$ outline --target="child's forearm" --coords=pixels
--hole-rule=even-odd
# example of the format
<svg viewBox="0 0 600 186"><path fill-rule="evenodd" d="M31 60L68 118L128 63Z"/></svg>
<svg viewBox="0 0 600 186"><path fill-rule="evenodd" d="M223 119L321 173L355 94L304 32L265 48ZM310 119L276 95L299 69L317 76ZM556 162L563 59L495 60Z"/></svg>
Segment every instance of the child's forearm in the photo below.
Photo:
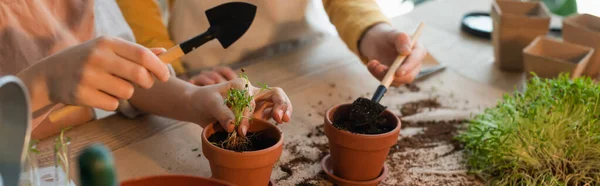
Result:
<svg viewBox="0 0 600 186"><path fill-rule="evenodd" d="M192 105L191 95L198 87L172 76L167 82L162 82L156 81L152 88L148 89L144 89L137 87L133 96L129 101L133 104L133 106L141 111L151 114L154 114L179 120L192 122L204 125L206 124L199 123L198 112Z"/></svg>

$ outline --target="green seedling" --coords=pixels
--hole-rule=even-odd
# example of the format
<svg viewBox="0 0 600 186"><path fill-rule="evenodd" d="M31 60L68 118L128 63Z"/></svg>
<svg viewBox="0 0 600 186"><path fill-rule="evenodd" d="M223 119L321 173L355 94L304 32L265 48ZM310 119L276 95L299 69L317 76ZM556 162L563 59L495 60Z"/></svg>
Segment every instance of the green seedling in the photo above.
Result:
<svg viewBox="0 0 600 186"><path fill-rule="evenodd" d="M566 73L555 79L545 79L535 76L529 81L525 92L516 92L511 95L505 95L496 107L486 109L484 113L475 117L465 131L457 137L465 146L467 162L471 172L483 178L491 185L600 185L600 87L589 78L579 78L571 80Z"/></svg>
<svg viewBox="0 0 600 186"><path fill-rule="evenodd" d="M57 168L60 166L64 172L66 185L69 185L69 181L68 176L70 172L69 171L70 167L69 162L68 150L68 146L70 142L70 138L65 136L64 133L72 127L62 128L60 134L55 140L54 153L55 151L55 165Z"/></svg>
<svg viewBox="0 0 600 186"><path fill-rule="evenodd" d="M230 88L228 92L225 100L225 104L234 112L235 118L234 122L235 128L234 132L228 134L228 138L220 146L227 149L239 149L243 150L247 148L251 142L246 136L239 135L237 131L241 123L244 118L243 113L247 110L252 111L251 103L255 96L250 95L249 80L243 69L240 75L246 82L245 87L241 90ZM260 91L267 90L271 90L266 84L256 83L261 87Z"/></svg>

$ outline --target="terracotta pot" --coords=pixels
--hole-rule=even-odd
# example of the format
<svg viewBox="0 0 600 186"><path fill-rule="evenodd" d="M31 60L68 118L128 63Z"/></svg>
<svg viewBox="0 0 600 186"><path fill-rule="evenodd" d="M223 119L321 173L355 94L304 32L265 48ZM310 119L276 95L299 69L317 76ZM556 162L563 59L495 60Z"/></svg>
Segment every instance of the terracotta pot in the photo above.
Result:
<svg viewBox="0 0 600 186"><path fill-rule="evenodd" d="M329 142L331 157L333 171L335 175L344 179L355 181L365 181L372 180L378 177L383 169L384 163L388 155L390 149L397 141L401 126L399 118L389 110L385 110L383 114L387 119L388 125L396 125L392 131L386 133L373 135L359 134L352 133L344 130L337 129L332 122L336 115L341 114L346 114L350 111L351 104L340 104L328 109L325 116L325 125L324 130Z"/></svg>
<svg viewBox="0 0 600 186"><path fill-rule="evenodd" d="M335 185L340 186L376 186L386 177L389 172L389 171L385 166L377 178L371 180L365 181L356 181L348 180L341 178L337 177L333 171L331 165L330 155L326 155L321 161L321 167L331 182L332 181Z"/></svg>
<svg viewBox="0 0 600 186"><path fill-rule="evenodd" d="M512 0L495 0L492 6L491 15L493 22L492 42L494 46L495 62L502 70L511 71L522 71L524 67L523 60L522 50L538 36L547 34L549 29L550 21L550 17L546 6L540 2L524 2Z"/></svg>
<svg viewBox="0 0 600 186"><path fill-rule="evenodd" d="M120 186L164 186L168 185L181 186L233 186L233 184L218 180L209 178L200 177L184 175L160 175L158 176L151 176L138 179L133 179L122 182Z"/></svg>
<svg viewBox="0 0 600 186"><path fill-rule="evenodd" d="M220 148L212 144L208 141L208 137L217 132L223 130L221 127L213 127L219 124L211 124L205 128L202 134L202 149L203 153L209 162L213 178L226 181L236 185L253 186L265 186L269 184L269 181L274 164L278 161L282 153L283 139L283 134L276 126L264 120L257 119L253 119L247 132L263 132L263 135L279 140L275 145L263 150L243 152L237 152Z"/></svg>
<svg viewBox="0 0 600 186"><path fill-rule="evenodd" d="M583 74L591 77L596 78L600 75L600 17L595 16L588 14L581 14L568 17L563 20L563 29L562 31L563 39L567 42L573 43L593 48L595 49L595 51L587 65L585 69Z"/></svg>
<svg viewBox="0 0 600 186"><path fill-rule="evenodd" d="M528 46L523 50L525 65L525 70L528 72L534 72L540 77L549 78L557 77L561 72L568 72L571 74L571 78L575 78L580 77L583 71L594 51L594 49L576 44L568 43L563 42L543 36L539 36ZM530 73L527 75L531 77Z"/></svg>

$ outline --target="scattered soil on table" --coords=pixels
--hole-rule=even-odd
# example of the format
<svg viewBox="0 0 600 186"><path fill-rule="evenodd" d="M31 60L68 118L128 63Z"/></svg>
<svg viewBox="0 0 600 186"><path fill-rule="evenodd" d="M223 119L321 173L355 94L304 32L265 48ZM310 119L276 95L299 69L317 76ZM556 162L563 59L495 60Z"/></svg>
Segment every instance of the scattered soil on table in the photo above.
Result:
<svg viewBox="0 0 600 186"><path fill-rule="evenodd" d="M314 136L317 137L323 136L325 135L324 130L324 125L322 124L317 126L316 125L315 129L307 134L306 137L310 138Z"/></svg>
<svg viewBox="0 0 600 186"><path fill-rule="evenodd" d="M330 98L333 94L334 93L329 93L328 95Z"/></svg>
<svg viewBox="0 0 600 186"><path fill-rule="evenodd" d="M437 99L433 99L429 98L431 99L426 99L412 102L404 103L400 109L400 112L404 117L413 115L422 112L428 108L430 112L433 109L440 108L441 106Z"/></svg>
<svg viewBox="0 0 600 186"><path fill-rule="evenodd" d="M270 147L276 144L278 140L274 139L268 138L264 136L260 132L254 133L249 131L246 135L249 141L248 145L244 147L242 147L234 149L228 149L234 151L240 152L247 151L255 151L265 149ZM208 138L208 141L212 143L221 148L227 149L226 147L227 145L226 141L228 137L229 133L228 133L224 131L220 131L222 132L217 132L212 135Z"/></svg>
<svg viewBox="0 0 600 186"><path fill-rule="evenodd" d="M395 126L387 125L387 120L385 116L381 116L381 113L387 108L377 103L375 103L365 98L359 98L353 102L351 106L351 111L348 113L338 113L334 116L333 121L335 127L339 129L361 134L379 134L387 132L392 131Z"/></svg>
<svg viewBox="0 0 600 186"><path fill-rule="evenodd" d="M335 88L336 86L336 84L335 83L331 83L328 85L332 88Z"/></svg>
<svg viewBox="0 0 600 186"><path fill-rule="evenodd" d="M405 87L411 92L418 92L422 89L421 88L414 84L406 84Z"/></svg>
<svg viewBox="0 0 600 186"><path fill-rule="evenodd" d="M451 185L484 185L482 181L473 176L467 174L467 168L463 158L462 146L453 139L464 127L467 120L443 120L433 121L434 116L429 119L421 118L421 121L403 119L401 134L397 143L391 149L385 164L389 169L391 173L378 185L383 186L408 186ZM284 146L285 156L282 156L281 161L273 171L274 178L279 185L299 185L330 186L334 185L326 177L320 168L320 160L329 153L328 141L324 133L324 125L320 124L311 128L306 135L290 137ZM431 104L416 104L412 106L419 112L437 112ZM414 85L406 85L407 92L419 92L420 88ZM324 117L324 113L318 112L319 117ZM439 107L447 107L440 104L445 102L438 102Z"/></svg>
<svg viewBox="0 0 600 186"><path fill-rule="evenodd" d="M422 128L423 131L409 136L401 137L396 144L390 150L387 165L392 171L384 183L391 185L482 185L482 182L475 177L467 174L467 168L463 159L462 151L463 147L459 142L454 139L463 125L469 121L465 120L449 120L447 121L420 121L416 122L408 121L402 121L402 128Z"/></svg>

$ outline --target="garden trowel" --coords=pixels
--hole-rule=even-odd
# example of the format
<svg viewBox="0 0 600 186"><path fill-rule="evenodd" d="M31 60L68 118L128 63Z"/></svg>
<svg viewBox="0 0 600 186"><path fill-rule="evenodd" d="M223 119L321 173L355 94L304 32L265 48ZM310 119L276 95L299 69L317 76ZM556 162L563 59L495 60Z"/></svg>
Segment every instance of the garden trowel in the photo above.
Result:
<svg viewBox="0 0 600 186"><path fill-rule="evenodd" d="M206 16L210 25L207 31L173 47L158 56L164 63L169 63L185 55L209 41L217 39L223 48L227 48L241 37L248 30L254 19L256 12L256 6L248 3L240 2L230 2L215 7L205 11Z"/></svg>
<svg viewBox="0 0 600 186"><path fill-rule="evenodd" d="M406 55L399 55L395 60L388 70L377 89L373 96L371 100L364 98L359 98L353 102L349 116L350 119L355 121L356 125L359 126L365 125L374 120L384 111L386 107L378 103L384 95L391 84L395 76L397 70L407 57ZM420 23L417 28L411 40L411 48L415 46L416 42L421 35L424 24Z"/></svg>

